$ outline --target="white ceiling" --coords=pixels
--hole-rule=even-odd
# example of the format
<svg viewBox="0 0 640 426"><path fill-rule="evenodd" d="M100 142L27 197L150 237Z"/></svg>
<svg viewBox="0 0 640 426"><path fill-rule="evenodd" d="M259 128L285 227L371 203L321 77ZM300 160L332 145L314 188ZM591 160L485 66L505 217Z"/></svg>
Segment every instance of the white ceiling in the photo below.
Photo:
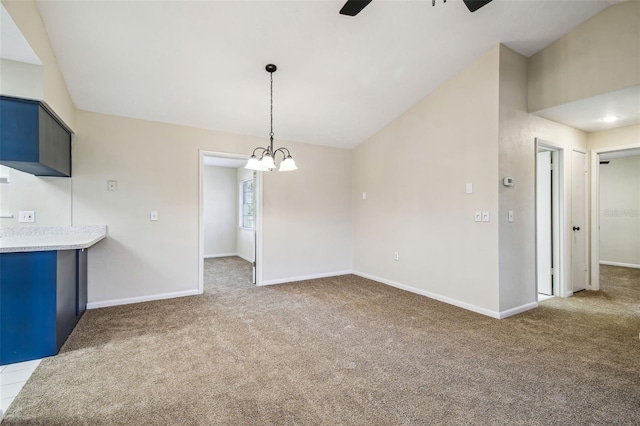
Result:
<svg viewBox="0 0 640 426"><path fill-rule="evenodd" d="M607 161L618 158L637 156L640 156L640 148L635 148L631 149L621 150L610 152L606 152L599 155L599 159L602 161Z"/></svg>
<svg viewBox="0 0 640 426"><path fill-rule="evenodd" d="M9 14L0 2L0 58L38 65L43 65L35 53Z"/></svg>
<svg viewBox="0 0 640 426"><path fill-rule="evenodd" d="M277 139L351 148L362 142L500 41L528 57L616 1L580 0L496 0L472 14L460 0L439 1L433 8L430 1L375 0L354 18L338 14L345 0L335 1L53 1L37 3L71 95L78 109L266 137L269 131L269 76L263 66L273 62L279 67L274 76L274 131Z"/></svg>
<svg viewBox="0 0 640 426"><path fill-rule="evenodd" d="M562 123L587 132L593 132L631 125L640 124L640 86L634 86L624 89L539 111L534 114Z"/></svg>

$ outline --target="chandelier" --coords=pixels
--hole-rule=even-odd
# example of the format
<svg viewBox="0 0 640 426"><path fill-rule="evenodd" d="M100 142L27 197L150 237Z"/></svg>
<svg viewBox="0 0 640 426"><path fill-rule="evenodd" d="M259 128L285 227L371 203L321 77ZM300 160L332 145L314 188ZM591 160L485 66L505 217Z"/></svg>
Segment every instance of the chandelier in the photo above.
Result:
<svg viewBox="0 0 640 426"><path fill-rule="evenodd" d="M273 139L274 135L273 128L273 74L277 69L276 65L272 64L268 64L265 68L270 74L271 87L270 120L270 143L268 147L259 147L255 148L245 167L245 168L258 171L269 171L273 170L277 167L275 162L277 153L283 154L278 171L288 171L297 170L297 167L288 149L283 147L274 150L273 145ZM256 155L257 151L259 154L259 159Z"/></svg>

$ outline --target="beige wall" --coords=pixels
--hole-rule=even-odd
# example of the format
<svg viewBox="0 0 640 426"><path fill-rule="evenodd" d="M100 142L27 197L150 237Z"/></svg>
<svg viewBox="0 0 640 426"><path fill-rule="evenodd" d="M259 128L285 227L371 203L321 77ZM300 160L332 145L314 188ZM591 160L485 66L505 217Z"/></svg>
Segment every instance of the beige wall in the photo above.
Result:
<svg viewBox="0 0 640 426"><path fill-rule="evenodd" d="M500 276L500 311L504 312L535 301L535 170L536 137L548 142L565 151L564 190L566 200L571 200L571 150L576 149L586 151L587 143L587 133L527 113L527 58L504 46L500 46L500 57L499 178L499 206ZM503 186L501 180L505 177L514 177L516 186L510 188ZM571 217L571 205L566 201L566 218ZM508 223L508 210L514 211L514 222ZM567 230L565 238L570 237Z"/></svg>
<svg viewBox="0 0 640 426"><path fill-rule="evenodd" d="M354 150L353 167L353 188L354 270L359 273L485 313L494 314L498 311L498 223L496 219L498 208L498 47L496 46ZM474 223L475 210L489 211L492 219L487 223ZM465 194L465 183L473 183L473 194ZM399 251L400 261L394 261L394 251ZM364 191L368 199L361 199Z"/></svg>
<svg viewBox="0 0 640 426"><path fill-rule="evenodd" d="M72 209L71 202L71 179L54 177L38 177L13 169L3 167L2 175L8 174L11 183L5 184L0 184L0 215L13 215L13 218L0 218L0 227L33 226L58 226L71 225L71 213ZM23 210L35 211L35 223L18 223L18 212Z"/></svg>
<svg viewBox="0 0 640 426"><path fill-rule="evenodd" d="M611 148L614 149L628 147L640 147L640 125L633 125L599 132L595 132L588 134L588 148L591 150Z"/></svg>
<svg viewBox="0 0 640 426"><path fill-rule="evenodd" d="M527 59L507 47L500 45L499 92L500 111L499 118L499 178L496 183L499 191L499 211L495 218L499 224L499 288L500 310L507 310L531 303L536 301L535 271L535 204L533 195L535 186L535 163L533 159L535 151L535 134L529 127L530 116L526 111ZM506 187L499 182L506 177L513 177L516 184L512 187ZM508 223L508 211L514 211L514 222Z"/></svg>
<svg viewBox="0 0 640 426"><path fill-rule="evenodd" d="M640 1L630 1L610 7L579 26L546 48L531 57L529 63L528 110L533 112L640 84Z"/></svg>
<svg viewBox="0 0 640 426"><path fill-rule="evenodd" d="M640 156L611 159L609 164L600 165L600 251L600 262L605 263L610 263L640 268Z"/></svg>
<svg viewBox="0 0 640 426"><path fill-rule="evenodd" d="M535 138L542 139L566 151L565 198L570 201L571 149L586 150L587 133L527 113L527 58L503 46L496 46L463 71L428 96L380 132L355 149L353 162L354 238L354 269L357 273L493 316L506 316L536 305L535 264ZM491 219L489 223L474 223L473 212L489 210ZM503 177L514 177L516 184L513 188L503 187ZM466 182L474 183L474 194L464 194ZM508 223L508 210L514 210L514 223ZM394 250L399 252L400 261L393 261ZM567 202L567 218L571 211Z"/></svg>
<svg viewBox="0 0 640 426"><path fill-rule="evenodd" d="M196 291L198 286L198 172L199 150L234 153L246 153L264 143L263 139L173 125L78 111L77 142L74 146L74 224L108 224L110 236L91 250L89 261L89 299L93 306L154 296L185 294ZM350 152L346 150L287 142L301 169L290 173L266 173L264 177L263 236L264 268L263 279L267 281L317 274L328 274L351 269L350 202ZM107 192L105 183L112 179L118 181L118 191ZM150 222L149 215L150 210L158 210L159 222Z"/></svg>
<svg viewBox="0 0 640 426"><path fill-rule="evenodd" d="M14 61L0 58L0 94L10 96L39 100L44 99L44 85L43 66Z"/></svg>
<svg viewBox="0 0 640 426"><path fill-rule="evenodd" d="M203 214L204 236L204 257L212 257L226 255L235 255L237 251L238 213L238 196L237 169L228 167L204 166L203 173Z"/></svg>
<svg viewBox="0 0 640 426"><path fill-rule="evenodd" d="M263 283L276 283L294 277L302 278L336 272L348 272L352 270L351 187L351 151L306 144L276 143L276 147L283 145L289 147L299 169L292 172L272 172L264 174L262 213L263 221ZM264 146L266 139L258 139L254 146Z"/></svg>

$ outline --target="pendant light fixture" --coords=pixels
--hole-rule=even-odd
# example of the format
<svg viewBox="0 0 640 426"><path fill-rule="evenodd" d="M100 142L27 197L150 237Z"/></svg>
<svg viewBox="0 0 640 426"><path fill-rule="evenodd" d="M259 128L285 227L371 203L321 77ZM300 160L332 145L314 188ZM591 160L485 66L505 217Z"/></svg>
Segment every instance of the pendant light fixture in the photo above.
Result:
<svg viewBox="0 0 640 426"><path fill-rule="evenodd" d="M292 171L298 169L288 149L283 147L274 150L273 145L273 139L274 135L273 128L273 74L277 69L276 65L272 64L267 64L265 70L270 73L271 89L271 93L270 114L271 124L269 136L270 136L270 143L268 147L259 147L255 148L245 167L245 168L258 171L270 171L276 169L276 155L279 151L283 157L278 170L281 171ZM260 152L260 158L256 157L256 152Z"/></svg>

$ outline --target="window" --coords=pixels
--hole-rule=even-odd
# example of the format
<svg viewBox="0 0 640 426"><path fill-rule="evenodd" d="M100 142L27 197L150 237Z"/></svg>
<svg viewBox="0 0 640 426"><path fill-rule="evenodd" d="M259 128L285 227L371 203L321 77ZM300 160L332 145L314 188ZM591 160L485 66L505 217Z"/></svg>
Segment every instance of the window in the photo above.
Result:
<svg viewBox="0 0 640 426"><path fill-rule="evenodd" d="M254 184L254 179L249 179L241 182L240 185L240 227L250 229L254 229L255 225L255 207Z"/></svg>

